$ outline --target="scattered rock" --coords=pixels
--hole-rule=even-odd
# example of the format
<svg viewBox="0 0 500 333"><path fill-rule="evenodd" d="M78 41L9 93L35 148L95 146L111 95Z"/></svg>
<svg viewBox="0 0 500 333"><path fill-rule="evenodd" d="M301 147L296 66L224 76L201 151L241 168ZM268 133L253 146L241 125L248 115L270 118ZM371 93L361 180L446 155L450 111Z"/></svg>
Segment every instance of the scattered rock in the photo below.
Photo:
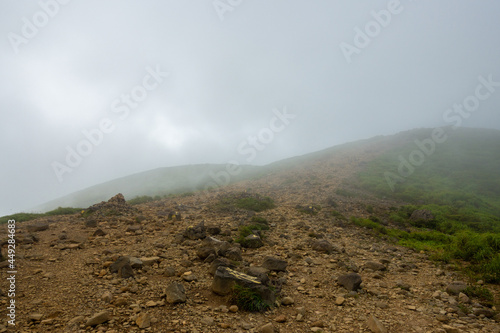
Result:
<svg viewBox="0 0 500 333"><path fill-rule="evenodd" d="M186 295L184 286L180 283L176 282L173 282L167 287L166 292L166 296L167 302L173 304L186 302Z"/></svg>
<svg viewBox="0 0 500 333"><path fill-rule="evenodd" d="M384 325L374 316L372 315L370 315L368 319L367 324L370 330L374 333L386 333L388 332Z"/></svg>
<svg viewBox="0 0 500 333"><path fill-rule="evenodd" d="M263 246L264 245L262 240L261 237L255 234L252 234L245 237L243 243L242 241L242 246L246 248L259 248Z"/></svg>
<svg viewBox="0 0 500 333"><path fill-rule="evenodd" d="M492 318L494 317L496 313L494 311L487 308L474 308L473 311L474 315L478 316L483 315L488 318Z"/></svg>
<svg viewBox="0 0 500 333"><path fill-rule="evenodd" d="M112 299L113 301L113 296L111 292L107 291L101 296L101 298L102 300L107 303L111 303Z"/></svg>
<svg viewBox="0 0 500 333"><path fill-rule="evenodd" d="M136 321L137 326L142 329L150 327L151 323L151 318L150 314L144 312L142 313L141 313L137 316Z"/></svg>
<svg viewBox="0 0 500 333"><path fill-rule="evenodd" d="M461 333L463 332L459 329L448 325L443 325L442 327L446 332L447 333Z"/></svg>
<svg viewBox="0 0 500 333"><path fill-rule="evenodd" d="M109 266L109 269L111 273L118 273L118 277L119 276L123 278L129 278L134 276L133 270L131 265L130 263L130 259L131 258L122 256L117 259L114 263Z"/></svg>
<svg viewBox="0 0 500 333"><path fill-rule="evenodd" d="M283 298L281 302L284 305L290 305L294 304L294 299L292 297L288 296L287 296Z"/></svg>
<svg viewBox="0 0 500 333"><path fill-rule="evenodd" d="M203 221L196 226L194 227L191 226L187 228L184 232L184 237L193 240L202 239L206 237L206 228Z"/></svg>
<svg viewBox="0 0 500 333"><path fill-rule="evenodd" d="M284 260L278 258L270 257L269 256L265 258L263 263L262 266L263 267L271 271L286 271L286 270L288 263Z"/></svg>
<svg viewBox="0 0 500 333"><path fill-rule="evenodd" d="M110 313L109 315L108 311L103 311L101 312L96 314L87 320L85 324L87 326L95 326L101 324L110 320L111 318Z"/></svg>
<svg viewBox="0 0 500 333"><path fill-rule="evenodd" d="M259 330L260 333L274 333L275 331L274 327L271 322L260 327Z"/></svg>
<svg viewBox="0 0 500 333"><path fill-rule="evenodd" d="M101 229L97 229L93 234L93 236L101 236L101 237L106 235L106 233Z"/></svg>
<svg viewBox="0 0 500 333"><path fill-rule="evenodd" d="M345 274L338 277L338 283L346 289L350 291L354 291L360 288L360 286L362 282L361 276L359 274L355 273L347 273L349 274Z"/></svg>
<svg viewBox="0 0 500 333"><path fill-rule="evenodd" d="M214 318L206 316L201 318L201 323L207 326L210 326L214 325Z"/></svg>
<svg viewBox="0 0 500 333"><path fill-rule="evenodd" d="M200 248L199 248L196 253L198 257L202 260L204 260L212 254L215 255L216 253L215 249L211 247L205 246Z"/></svg>
<svg viewBox="0 0 500 333"><path fill-rule="evenodd" d="M278 315L278 316L274 318L274 322L275 321L279 323L283 323L287 321L287 317L284 315Z"/></svg>
<svg viewBox="0 0 500 333"><path fill-rule="evenodd" d="M263 299L261 300L271 306L274 305L275 299L275 294L272 290L265 286L255 277L242 273L236 271L227 267L219 266L214 276L212 287L213 292L219 295L227 295L231 293L234 285L237 284L250 289L258 294Z"/></svg>
<svg viewBox="0 0 500 333"><path fill-rule="evenodd" d="M334 247L328 240L324 239L319 239L321 240L315 240L312 244L312 249L316 251L330 254L331 253L334 251Z"/></svg>
<svg viewBox="0 0 500 333"><path fill-rule="evenodd" d="M49 228L49 224L45 222L38 222L38 223L27 225L26 230L30 233L42 231L48 230Z"/></svg>
<svg viewBox="0 0 500 333"><path fill-rule="evenodd" d="M172 277L176 275L176 271L175 268L171 267L166 267L164 270L164 276L168 277Z"/></svg>
<svg viewBox="0 0 500 333"><path fill-rule="evenodd" d="M251 266L246 270L246 274L253 276L258 278L262 284L267 285L268 285L270 280L268 275L269 271L267 268L255 266Z"/></svg>
<svg viewBox="0 0 500 333"><path fill-rule="evenodd" d="M451 283L446 287L446 292L453 295L457 295L461 292L465 290L467 287L466 283L461 281L455 281Z"/></svg>
<svg viewBox="0 0 500 333"><path fill-rule="evenodd" d="M37 313L33 313L35 314L30 314L28 317L30 321L34 321L38 322L42 320L41 319L45 316L43 314Z"/></svg>
<svg viewBox="0 0 500 333"><path fill-rule="evenodd" d="M341 296L340 296L336 298L335 303L336 305L340 306L344 304L345 300L345 298Z"/></svg>
<svg viewBox="0 0 500 333"><path fill-rule="evenodd" d="M376 262L372 261L369 261L365 263L364 268L366 268L370 269L374 271L383 271L387 269L386 266L381 263Z"/></svg>

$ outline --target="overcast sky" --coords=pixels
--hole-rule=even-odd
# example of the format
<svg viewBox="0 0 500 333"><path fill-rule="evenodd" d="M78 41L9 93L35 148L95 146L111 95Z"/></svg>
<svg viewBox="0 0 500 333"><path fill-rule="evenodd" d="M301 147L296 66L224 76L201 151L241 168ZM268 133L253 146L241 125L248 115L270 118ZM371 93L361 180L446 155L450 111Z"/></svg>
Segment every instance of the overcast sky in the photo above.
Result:
<svg viewBox="0 0 500 333"><path fill-rule="evenodd" d="M0 97L0 147L1 151L0 216L21 211L72 192L119 177L160 167L189 164L238 162L260 165L356 140L415 128L451 125L500 128L500 86L500 44L500 1L430 0L372 1L252 0L134 0L43 0L37 1L1 0L0 5L1 54ZM474 112L452 111L453 104L464 104Z"/></svg>

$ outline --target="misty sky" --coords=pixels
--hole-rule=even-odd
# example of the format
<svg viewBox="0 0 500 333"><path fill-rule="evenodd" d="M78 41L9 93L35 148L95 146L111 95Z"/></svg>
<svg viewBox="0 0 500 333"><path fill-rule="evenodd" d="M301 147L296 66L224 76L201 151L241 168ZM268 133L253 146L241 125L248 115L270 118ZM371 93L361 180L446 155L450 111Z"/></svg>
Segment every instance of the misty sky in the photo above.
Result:
<svg viewBox="0 0 500 333"><path fill-rule="evenodd" d="M500 1L447 1L261 0L175 0L155 1L107 0L45 0L37 1L1 0L0 5L1 54L0 99L0 147L1 151L0 216L25 210L64 195L108 180L159 167L189 164L238 162L260 165L351 141L417 128L451 125L500 128L500 85L491 82L500 82ZM450 108L464 102L474 112L460 113ZM87 156L67 156L79 151Z"/></svg>

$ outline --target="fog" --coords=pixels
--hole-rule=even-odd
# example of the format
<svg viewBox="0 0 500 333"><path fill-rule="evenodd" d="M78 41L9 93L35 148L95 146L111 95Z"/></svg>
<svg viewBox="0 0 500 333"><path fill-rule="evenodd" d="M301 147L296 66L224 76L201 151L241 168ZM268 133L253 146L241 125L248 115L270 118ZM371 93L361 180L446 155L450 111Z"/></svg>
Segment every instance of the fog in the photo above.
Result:
<svg viewBox="0 0 500 333"><path fill-rule="evenodd" d="M22 1L0 1L1 58L0 95L0 147L1 151L0 216L22 211L78 190L120 177L161 167L206 163L229 163L260 165L356 140L422 127L454 126L500 128L500 1L398 1L212 0L206 1L56 0Z"/></svg>

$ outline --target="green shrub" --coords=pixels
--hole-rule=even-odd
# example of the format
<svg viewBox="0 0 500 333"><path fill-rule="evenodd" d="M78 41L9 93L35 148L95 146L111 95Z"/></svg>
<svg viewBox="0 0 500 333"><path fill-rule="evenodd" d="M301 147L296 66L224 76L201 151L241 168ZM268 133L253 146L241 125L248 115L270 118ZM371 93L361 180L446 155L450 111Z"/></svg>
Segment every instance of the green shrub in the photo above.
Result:
<svg viewBox="0 0 500 333"><path fill-rule="evenodd" d="M494 298L492 293L486 287L474 285L472 285L467 287L464 291L465 294L470 297L479 298L480 300L487 301L493 301Z"/></svg>
<svg viewBox="0 0 500 333"><path fill-rule="evenodd" d="M245 198L237 199L235 204L238 208L259 212L266 210L271 209L275 207L275 205L273 201L270 197L249 197Z"/></svg>
<svg viewBox="0 0 500 333"><path fill-rule="evenodd" d="M63 207L59 207L56 209L52 210L45 213L19 213L6 216L0 217L0 224L7 223L8 220L16 220L16 222L23 222L33 220L42 217L50 216L65 215L74 214L83 210L80 208Z"/></svg>
<svg viewBox="0 0 500 333"><path fill-rule="evenodd" d="M162 198L158 196L158 198L156 199L150 196L145 195L143 196L138 196L126 202L131 205L136 205L150 202L161 199Z"/></svg>
<svg viewBox="0 0 500 333"><path fill-rule="evenodd" d="M330 213L331 216L341 220L347 220L347 219L344 215L339 212L335 210L330 211Z"/></svg>
<svg viewBox="0 0 500 333"><path fill-rule="evenodd" d="M268 222L265 218L255 215L253 217L252 215L251 221L254 222L262 224L266 224L267 226Z"/></svg>
<svg viewBox="0 0 500 333"><path fill-rule="evenodd" d="M244 242L246 237L254 233L254 231L267 230L269 230L269 226L265 224L260 223L256 223L256 224L247 225L245 226L241 226L239 229L239 237L234 241L241 244L245 243Z"/></svg>
<svg viewBox="0 0 500 333"><path fill-rule="evenodd" d="M257 194L252 194L245 192L236 194L222 198L216 203L211 206L212 209L219 211L226 212L230 212L237 208L258 212L261 212L265 210L274 208L275 206L274 201L269 197L263 197Z"/></svg>
<svg viewBox="0 0 500 333"><path fill-rule="evenodd" d="M322 207L318 205L315 205L303 206L298 205L295 207L300 213L312 215L317 215L318 213L322 208Z"/></svg>
<svg viewBox="0 0 500 333"><path fill-rule="evenodd" d="M255 312L263 312L271 308L270 304L266 303L258 293L250 289L251 288L244 287L238 284L235 284L232 293L231 297L231 301L236 303L239 308L246 311Z"/></svg>

